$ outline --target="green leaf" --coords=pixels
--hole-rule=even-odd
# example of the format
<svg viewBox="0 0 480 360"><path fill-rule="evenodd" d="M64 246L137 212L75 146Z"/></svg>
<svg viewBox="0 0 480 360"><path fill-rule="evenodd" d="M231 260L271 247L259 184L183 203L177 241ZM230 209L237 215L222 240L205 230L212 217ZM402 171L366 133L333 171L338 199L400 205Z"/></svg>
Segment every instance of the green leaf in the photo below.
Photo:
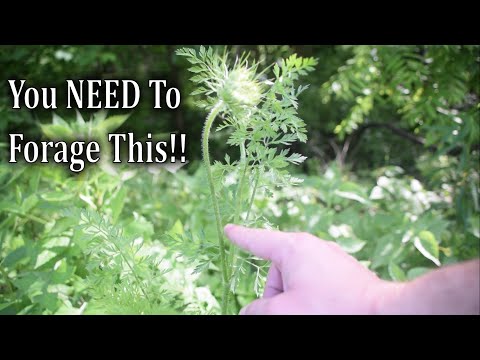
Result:
<svg viewBox="0 0 480 360"><path fill-rule="evenodd" d="M471 234L477 238L480 238L480 216L476 215L472 215L469 219L469 226L468 230Z"/></svg>
<svg viewBox="0 0 480 360"><path fill-rule="evenodd" d="M60 125L45 125L41 124L40 126L43 133L47 138L51 140L73 141L76 139L75 138L74 134L71 128L66 126Z"/></svg>
<svg viewBox="0 0 480 360"><path fill-rule="evenodd" d="M363 204L368 204L368 201L364 198L354 193L350 192L346 192L338 190L336 190L335 189L334 194L342 198L357 201Z"/></svg>
<svg viewBox="0 0 480 360"><path fill-rule="evenodd" d="M184 232L184 227L182 223L179 219L177 219L171 229L167 232L168 234L173 236L176 235L182 235Z"/></svg>
<svg viewBox="0 0 480 360"><path fill-rule="evenodd" d="M389 262L395 259L401 255L405 247L401 245L401 239L393 234L387 234L377 239L376 247L372 256L371 255L372 262L371 269L376 269L379 267L384 265L387 266Z"/></svg>
<svg viewBox="0 0 480 360"><path fill-rule="evenodd" d="M34 269L36 269L40 267L45 264L52 259L57 255L55 252L48 250L43 250L38 256L35 264Z"/></svg>
<svg viewBox="0 0 480 360"><path fill-rule="evenodd" d="M24 213L26 213L33 209L36 205L38 202L38 198L36 194L35 194L28 196L23 202L21 208Z"/></svg>
<svg viewBox="0 0 480 360"><path fill-rule="evenodd" d="M363 249L366 243L367 242L353 237L344 238L346 237L340 237L335 240L342 248L346 252L351 254L356 253Z"/></svg>
<svg viewBox="0 0 480 360"><path fill-rule="evenodd" d="M0 189L2 189L8 186L14 182L21 177L23 173L27 170L27 169L26 165L25 167L21 167L13 173L13 174L6 183L1 186ZM9 166L8 174L11 174L12 170ZM0 180L4 180L2 179L4 178L0 179Z"/></svg>
<svg viewBox="0 0 480 360"><path fill-rule="evenodd" d="M9 253L8 254L4 259L1 264L7 268L11 268L15 267L15 265L19 264L25 259L29 260L29 255L27 247L23 246L16 249Z"/></svg>
<svg viewBox="0 0 480 360"><path fill-rule="evenodd" d="M59 247L68 247L70 243L70 238L68 237L55 237L43 245L44 248L49 249Z"/></svg>
<svg viewBox="0 0 480 360"><path fill-rule="evenodd" d="M130 114L125 114L127 115L117 115L109 117L108 118L101 122L97 129L102 133L108 133L116 130L129 118Z"/></svg>
<svg viewBox="0 0 480 360"><path fill-rule="evenodd" d="M65 218L58 219L54 224L48 233L48 236L53 237L61 234L68 230L73 228L78 222L78 219L77 219L73 217L63 217Z"/></svg>
<svg viewBox="0 0 480 360"><path fill-rule="evenodd" d="M126 197L127 191L126 187L121 187L119 191L111 198L110 199L110 207L112 211L112 223L116 223L123 209Z"/></svg>
<svg viewBox="0 0 480 360"><path fill-rule="evenodd" d="M278 65L279 64L275 64L273 70L274 73L277 79L278 78L280 77L280 69Z"/></svg>
<svg viewBox="0 0 480 360"><path fill-rule="evenodd" d="M270 161L270 165L271 167L276 169L280 169L284 168L288 166L288 162L281 158L281 157L277 157Z"/></svg>
<svg viewBox="0 0 480 360"><path fill-rule="evenodd" d="M390 262L388 266L388 271L391 278L395 281L405 281L407 278L404 272L399 266L392 262Z"/></svg>
<svg viewBox="0 0 480 360"><path fill-rule="evenodd" d="M97 125L103 122L106 118L108 113L106 109L102 109L94 114L92 120L95 125Z"/></svg>
<svg viewBox="0 0 480 360"><path fill-rule="evenodd" d="M412 280L416 278L425 274L426 273L431 270L431 269L423 267L416 267L418 268L413 268L408 271L407 274L407 278L408 280Z"/></svg>
<svg viewBox="0 0 480 360"><path fill-rule="evenodd" d="M304 162L307 158L306 156L301 156L303 155L296 153L294 153L288 157L287 160L288 161L296 165L298 165Z"/></svg>
<svg viewBox="0 0 480 360"><path fill-rule="evenodd" d="M76 109L76 120L79 125L85 125L85 121L80 112Z"/></svg>
<svg viewBox="0 0 480 360"><path fill-rule="evenodd" d="M15 304L15 301L11 301L11 302L4 303L0 303L0 311L5 310L3 309L7 308L12 305Z"/></svg>
<svg viewBox="0 0 480 360"><path fill-rule="evenodd" d="M417 249L421 252L423 256L430 260L438 266L440 266L439 255L439 247L435 237L432 232L423 230L414 239L414 244Z"/></svg>
<svg viewBox="0 0 480 360"><path fill-rule="evenodd" d="M338 196L347 199L356 201L362 204L368 204L370 203L367 198L366 191L365 193L364 188L357 184L352 182L344 182L336 189L334 193Z"/></svg>
<svg viewBox="0 0 480 360"><path fill-rule="evenodd" d="M69 127L69 124L63 119L55 113L53 113L52 124L55 125L59 125L63 127Z"/></svg>
<svg viewBox="0 0 480 360"><path fill-rule="evenodd" d="M60 202L70 200L75 197L75 193L68 192L62 191L63 192L57 191L51 191L53 192L48 192L40 195L41 198L47 201L52 202Z"/></svg>
<svg viewBox="0 0 480 360"><path fill-rule="evenodd" d="M150 236L154 234L154 228L152 223L146 220L143 216L140 216L134 220L124 227L126 237L132 237L141 236L145 238L149 238Z"/></svg>
<svg viewBox="0 0 480 360"><path fill-rule="evenodd" d="M193 73L198 73L206 71L206 69L204 67L200 66L195 66L191 67L187 70Z"/></svg>

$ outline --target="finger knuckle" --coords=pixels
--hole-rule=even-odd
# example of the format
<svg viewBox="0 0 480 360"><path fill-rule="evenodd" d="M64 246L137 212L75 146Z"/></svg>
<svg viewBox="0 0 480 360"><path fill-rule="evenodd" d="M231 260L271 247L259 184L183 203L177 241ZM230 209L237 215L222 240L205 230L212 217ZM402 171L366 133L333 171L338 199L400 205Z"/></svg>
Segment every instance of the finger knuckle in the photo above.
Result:
<svg viewBox="0 0 480 360"><path fill-rule="evenodd" d="M277 250L278 258L278 263L277 265L281 268L283 267L288 260L296 252L295 241L293 237L289 236L290 237L285 238L283 242L281 247Z"/></svg>

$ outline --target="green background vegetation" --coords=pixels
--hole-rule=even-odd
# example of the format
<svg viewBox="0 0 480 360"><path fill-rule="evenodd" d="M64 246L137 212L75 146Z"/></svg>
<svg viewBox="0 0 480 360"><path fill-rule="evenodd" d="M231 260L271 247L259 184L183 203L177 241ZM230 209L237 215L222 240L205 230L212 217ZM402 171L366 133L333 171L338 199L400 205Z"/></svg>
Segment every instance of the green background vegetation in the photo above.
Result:
<svg viewBox="0 0 480 360"><path fill-rule="evenodd" d="M214 237L214 222L200 157L200 137L206 113L194 105L187 61L175 55L176 46L1 46L0 54L0 314L107 313L218 313L221 293L217 266L196 260L195 247L175 244L175 234L193 238L191 244L201 244L204 238ZM383 278L403 281L413 278L437 266L477 257L480 251L479 157L480 147L479 103L480 87L480 55L478 46L331 46L262 45L229 47L232 54L248 50L266 66L294 53L319 59L315 71L301 80L311 85L300 97L299 113L307 125L309 141L291 149L308 157L306 163L290 169L304 184L257 197L253 208L274 226L286 231L308 231L324 239L333 240ZM65 79L135 79L142 88L141 102L128 119L111 118L126 111L112 111L107 119L97 116L95 131L100 135L110 131L133 131L138 139L150 132L160 137L171 132L187 133L187 165L179 169L137 166L114 171L93 167L76 177L60 165L8 165L8 133L24 133L28 139L41 139L45 134L39 124L52 124L51 110L14 110L7 79L27 79L28 85L58 87L58 114L56 131L66 131L74 122L83 132L90 125L77 122L75 112L63 108ZM240 308L260 294L266 265L257 261L246 269L237 289L235 308ZM153 109L152 91L148 87L148 79L165 79L182 92L182 104L177 110ZM228 134L214 132L210 147L213 160L239 156L227 146ZM84 120L94 115L82 110Z"/></svg>

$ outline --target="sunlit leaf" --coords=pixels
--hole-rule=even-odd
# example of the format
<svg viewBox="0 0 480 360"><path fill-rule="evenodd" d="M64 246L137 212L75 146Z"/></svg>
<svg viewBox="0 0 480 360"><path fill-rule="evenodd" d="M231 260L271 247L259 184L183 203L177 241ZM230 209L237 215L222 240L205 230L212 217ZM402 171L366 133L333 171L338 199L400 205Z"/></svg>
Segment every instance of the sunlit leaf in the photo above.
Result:
<svg viewBox="0 0 480 360"><path fill-rule="evenodd" d="M75 194L70 192L58 191L53 191L45 193L44 193L40 195L41 198L47 201L54 202L60 202L69 200L76 196L75 195Z"/></svg>
<svg viewBox="0 0 480 360"><path fill-rule="evenodd" d="M342 248L342 249L351 254L359 252L365 246L366 242L362 240L356 238L350 237L348 238L340 237L336 239L336 241Z"/></svg>
<svg viewBox="0 0 480 360"><path fill-rule="evenodd" d="M109 117L102 121L98 127L99 130L100 128L102 133L108 133L116 130L129 118L130 114L125 114L127 115L117 115Z"/></svg>
<svg viewBox="0 0 480 360"><path fill-rule="evenodd" d="M48 250L43 250L38 256L35 264L34 269L36 269L40 267L45 264L57 255L55 252Z"/></svg>
<svg viewBox="0 0 480 360"><path fill-rule="evenodd" d="M408 278L407 277L402 269L396 264L392 262L390 262L388 266L388 271L391 278L395 281L404 281Z"/></svg>
<svg viewBox="0 0 480 360"><path fill-rule="evenodd" d="M421 252L423 256L430 260L438 266L440 266L439 255L439 247L434 235L429 231L421 231L414 239L414 244L417 249Z"/></svg>

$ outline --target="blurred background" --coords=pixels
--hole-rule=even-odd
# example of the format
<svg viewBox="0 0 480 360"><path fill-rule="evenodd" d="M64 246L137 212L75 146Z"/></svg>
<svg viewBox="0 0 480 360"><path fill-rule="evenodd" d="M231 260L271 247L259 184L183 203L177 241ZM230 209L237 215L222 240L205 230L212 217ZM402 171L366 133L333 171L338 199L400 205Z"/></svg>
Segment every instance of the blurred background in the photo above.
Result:
<svg viewBox="0 0 480 360"><path fill-rule="evenodd" d="M188 63L175 55L176 46L58 46L0 46L0 240L0 313L18 313L149 312L132 299L118 305L107 285L102 293L92 293L86 284L92 276L87 253L71 230L72 224L60 214L68 207L89 208L110 217L112 223L164 252L160 235L164 232L205 229L209 234L211 223L204 199L207 194L200 166L200 139L205 113L194 106ZM256 202L256 210L282 229L308 231L326 239L335 241L384 278L399 280L411 279L433 267L479 256L480 249L479 159L480 145L479 105L480 85L480 46L375 46L239 45L228 47L233 54L248 51L265 66L293 53L318 59L316 70L301 80L311 85L300 97L300 115L307 125L309 139L306 144L297 144L293 150L308 156L308 161L290 170L305 180L304 184ZM26 79L29 86L58 88L57 111L66 129L76 118L75 112L64 108L65 79L134 79L141 86L142 98L130 117L114 131L133 131L140 139L148 132L159 134L182 132L187 134L187 158L190 162L180 170L131 170L120 175L99 173L81 181L57 166L11 166L7 164L9 133L24 133L28 139L39 139L46 135L39 124L52 124L52 112L40 109L13 110L8 79ZM179 304L176 309L201 313L215 312L218 280L211 271L191 276L186 266L172 257L170 264L179 274L166 276L164 282ZM182 94L181 106L177 110L154 109L153 91L148 86L148 79L166 79L169 86L176 86ZM237 296L238 308L256 296L251 285L259 275L253 271L251 277L246 277ZM226 144L227 135L220 132L212 135L212 158L221 160L229 150ZM93 113L82 111L83 118L88 119ZM124 114L121 109L108 114Z"/></svg>

